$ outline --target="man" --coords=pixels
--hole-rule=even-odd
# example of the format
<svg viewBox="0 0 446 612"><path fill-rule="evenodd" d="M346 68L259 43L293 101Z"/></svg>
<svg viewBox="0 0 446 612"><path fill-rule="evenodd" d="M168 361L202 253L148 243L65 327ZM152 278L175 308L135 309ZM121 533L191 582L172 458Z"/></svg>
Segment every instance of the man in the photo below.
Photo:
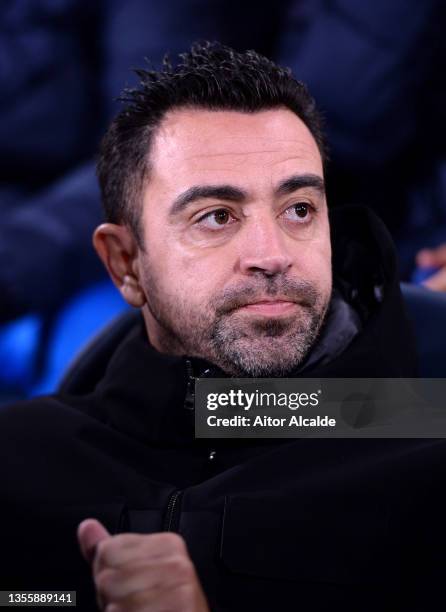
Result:
<svg viewBox="0 0 446 612"><path fill-rule="evenodd" d="M319 119L309 94L289 73L253 52L238 53L214 43L194 46L175 67L166 64L161 72L140 71L141 86L125 95L126 105L106 133L99 163L99 174L107 220L93 236L96 249L126 301L142 310L143 322L119 345L94 393L80 397L60 395L17 405L0 413L2 444L2 589L76 590L80 610L105 609L109 612L132 610L212 611L225 610L426 610L444 571L441 521L445 498L435 485L444 475L444 445L430 440L195 440L189 393L193 380L202 376L414 377L415 356L399 288L392 244L382 224L365 210L350 208L328 215L323 176L324 148Z"/></svg>

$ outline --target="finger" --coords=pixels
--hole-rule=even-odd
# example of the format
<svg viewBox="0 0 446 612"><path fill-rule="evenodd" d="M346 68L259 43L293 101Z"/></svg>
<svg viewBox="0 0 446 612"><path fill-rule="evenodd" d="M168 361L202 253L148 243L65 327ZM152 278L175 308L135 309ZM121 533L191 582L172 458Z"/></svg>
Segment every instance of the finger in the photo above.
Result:
<svg viewBox="0 0 446 612"><path fill-rule="evenodd" d="M432 259L432 255L431 251L427 249L423 249L417 253L415 258L417 266L420 267L428 267L433 265Z"/></svg>
<svg viewBox="0 0 446 612"><path fill-rule="evenodd" d="M434 259L433 255L432 250L428 249L423 249L416 254L416 262L417 266L422 268L427 267L433 266L434 265L433 260Z"/></svg>
<svg viewBox="0 0 446 612"><path fill-rule="evenodd" d="M168 610L186 612L209 612L206 600L202 592L197 591L196 586L188 584L169 589L151 589L134 593L118 601L110 602L106 607L106 612L164 612Z"/></svg>
<svg viewBox="0 0 446 612"><path fill-rule="evenodd" d="M109 602L105 607L105 612L166 612L166 591L157 588L149 590L133 593L122 599Z"/></svg>
<svg viewBox="0 0 446 612"><path fill-rule="evenodd" d="M95 577L96 590L104 601L115 601L129 596L140 591L167 589L175 588L183 584L190 584L197 583L198 579L192 562L189 557L176 555L160 560L153 559L148 562L146 561L129 564L120 568L106 568L97 573Z"/></svg>
<svg viewBox="0 0 446 612"><path fill-rule="evenodd" d="M140 560L160 559L172 555L188 555L184 540L179 535L172 533L157 533L148 535L134 534L122 534L114 536L101 542L97 548L94 563L94 570L97 572L106 567L114 567L118 568Z"/></svg>
<svg viewBox="0 0 446 612"><path fill-rule="evenodd" d="M86 519L79 524L77 534L79 545L83 556L87 562L92 563L99 542L111 537L109 533L101 523L95 519Z"/></svg>
<svg viewBox="0 0 446 612"><path fill-rule="evenodd" d="M446 265L446 244L444 244L432 249L421 249L416 256L416 262L419 267L441 266Z"/></svg>
<svg viewBox="0 0 446 612"><path fill-rule="evenodd" d="M446 266L423 282L423 286L436 291L446 291Z"/></svg>

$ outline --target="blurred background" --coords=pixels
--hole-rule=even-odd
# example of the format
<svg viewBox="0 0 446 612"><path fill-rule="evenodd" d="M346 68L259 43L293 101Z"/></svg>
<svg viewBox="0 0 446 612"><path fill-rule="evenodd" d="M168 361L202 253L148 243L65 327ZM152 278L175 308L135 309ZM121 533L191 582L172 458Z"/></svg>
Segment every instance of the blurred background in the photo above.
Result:
<svg viewBox="0 0 446 612"><path fill-rule="evenodd" d="M144 57L159 67L166 52L174 56L196 40L218 40L240 50L252 48L291 68L296 78L305 82L323 113L331 158L327 179L330 206L359 203L372 207L384 220L397 243L402 280L425 284L431 290L446 291L446 51L446 2L440 0L292 0L269 2L224 0L3 0L0 16L0 293L0 402L53 391L71 359L98 329L126 308L98 260L91 243L92 231L103 220L95 172L95 156L102 133L119 106L116 100L123 88L137 84L131 69L144 66Z"/></svg>

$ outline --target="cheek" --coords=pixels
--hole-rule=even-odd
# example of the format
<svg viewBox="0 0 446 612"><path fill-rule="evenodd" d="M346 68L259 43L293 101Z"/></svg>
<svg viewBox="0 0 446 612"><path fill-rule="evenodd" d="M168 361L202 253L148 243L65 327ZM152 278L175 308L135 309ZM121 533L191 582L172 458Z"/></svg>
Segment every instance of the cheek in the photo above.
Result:
<svg viewBox="0 0 446 612"><path fill-rule="evenodd" d="M178 247L169 251L164 258L164 264L161 270L164 285L168 285L172 293L180 297L188 303L204 304L221 291L225 284L227 275L225 275L224 258L213 253L212 255L201 253L199 255L188 252Z"/></svg>
<svg viewBox="0 0 446 612"><path fill-rule="evenodd" d="M297 273L317 286L324 295L329 295L331 291L332 281L331 246L329 241L313 241L307 245L305 249L301 249L296 259L296 267Z"/></svg>
<svg viewBox="0 0 446 612"><path fill-rule="evenodd" d="M197 296L201 296L204 298L210 298L221 292L222 288L224 288L230 278L228 271L224 264L225 260L222 254L219 258L214 252L212 256L197 258L189 258L185 264L185 274L188 281L188 285L195 291Z"/></svg>
<svg viewBox="0 0 446 612"><path fill-rule="evenodd" d="M166 301L172 304L197 305L207 300L206 290L213 277L209 271L205 258L195 256L183 248L180 241L174 236L155 232L156 227L152 224L151 231L146 233L146 250L142 264L149 275L145 274L148 282L147 291L151 290L157 294L159 300Z"/></svg>
<svg viewBox="0 0 446 612"><path fill-rule="evenodd" d="M183 230L174 226L170 226L167 222L163 224L157 216L152 217L146 212L145 219L145 240L147 254L157 271L157 276L161 278L163 283L172 286L177 286L178 292L183 293L194 288L198 291L214 283L218 286L224 281L224 267L223 263L227 259L222 257L221 249L199 248L193 245L186 239Z"/></svg>

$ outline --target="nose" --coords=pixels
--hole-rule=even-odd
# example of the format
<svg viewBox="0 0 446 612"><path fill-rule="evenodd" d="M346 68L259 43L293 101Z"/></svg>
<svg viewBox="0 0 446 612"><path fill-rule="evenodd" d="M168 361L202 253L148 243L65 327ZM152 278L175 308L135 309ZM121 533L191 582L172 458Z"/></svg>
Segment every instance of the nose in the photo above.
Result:
<svg viewBox="0 0 446 612"><path fill-rule="evenodd" d="M239 265L241 274L251 274L260 272L267 276L273 276L287 272L292 265L292 258L288 250L284 233L278 225L276 220L272 218L259 218L247 224L241 238Z"/></svg>

